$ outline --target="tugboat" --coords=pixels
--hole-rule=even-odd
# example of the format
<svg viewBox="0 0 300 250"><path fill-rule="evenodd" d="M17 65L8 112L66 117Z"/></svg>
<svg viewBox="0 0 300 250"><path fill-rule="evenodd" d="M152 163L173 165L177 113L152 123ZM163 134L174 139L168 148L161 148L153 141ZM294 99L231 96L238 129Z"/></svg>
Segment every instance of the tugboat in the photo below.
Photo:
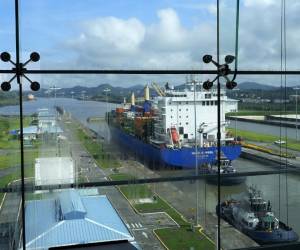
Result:
<svg viewBox="0 0 300 250"><path fill-rule="evenodd" d="M267 244L271 244L291 242L297 241L299 237L295 231L290 227L277 219L272 211L270 201L266 202L262 197L261 192L250 186L248 194L248 199L235 200L235 199L226 200L221 203L220 216L229 223L261 245ZM216 208L217 215L219 211L219 205Z"/></svg>
<svg viewBox="0 0 300 250"><path fill-rule="evenodd" d="M237 173L237 170L232 166L232 162L226 158L222 158L221 160L220 169L221 178L220 179L220 184L224 186L233 185L237 185L242 183L245 182L246 178L245 176L229 176L226 174L233 174ZM212 164L214 165L208 165L206 173L211 174L217 174L218 172L218 168L216 164ZM208 183L215 184L217 184L218 180L217 176L208 176L206 179Z"/></svg>

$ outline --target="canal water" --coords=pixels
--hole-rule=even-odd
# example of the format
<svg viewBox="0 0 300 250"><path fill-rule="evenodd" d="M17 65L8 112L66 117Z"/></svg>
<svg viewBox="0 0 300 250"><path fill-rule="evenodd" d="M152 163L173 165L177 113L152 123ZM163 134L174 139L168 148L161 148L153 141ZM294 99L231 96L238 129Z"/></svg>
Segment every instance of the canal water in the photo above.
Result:
<svg viewBox="0 0 300 250"><path fill-rule="evenodd" d="M283 174L279 175L255 176L247 177L246 182L240 185L221 187L221 193L222 199L235 196L245 192L249 186L254 186L261 190L264 198L271 201L272 206L276 216L291 226L300 234L300 218L299 214L300 204L300 175L294 174ZM54 106L61 106L74 117L93 130L99 131L99 124L86 122L88 117L104 117L106 111L114 108L117 105L103 102L88 101L84 101L66 98L38 98L36 101L24 102L24 114L29 115L34 113L40 108L44 108L53 109ZM217 186L208 184L203 179L200 184L199 195L202 207L205 202L206 211L210 213L214 213L217 199ZM269 134L280 136L280 128L275 126L237 121L236 125L237 129ZM239 158L232 163L240 172L255 171L272 170L274 166L259 163ZM19 115L19 106L7 106L0 108L0 115ZM177 186L185 192L190 193L195 193L194 185L185 182L185 186ZM295 129L289 128L281 128L281 134L287 133L288 137L295 138ZM158 174L162 176L171 176L170 171L159 171ZM230 127L235 129L235 121L230 121ZM103 134L107 133L107 128L101 131ZM174 185L179 185L179 182L174 182ZM177 170L175 174L180 174Z"/></svg>
<svg viewBox="0 0 300 250"><path fill-rule="evenodd" d="M24 115L30 115L34 113L39 109L46 108L50 110L54 110L54 107L57 106L63 107L67 112L71 113L73 117L91 129L95 131L99 131L99 125L96 123L91 123L87 122L87 118L92 117L104 117L106 112L112 109L114 109L117 105L113 103L100 102L92 101L84 101L75 99L67 98L38 98L33 101L27 101L23 103L23 111ZM19 115L19 106L15 105L10 106L0 107L0 115Z"/></svg>

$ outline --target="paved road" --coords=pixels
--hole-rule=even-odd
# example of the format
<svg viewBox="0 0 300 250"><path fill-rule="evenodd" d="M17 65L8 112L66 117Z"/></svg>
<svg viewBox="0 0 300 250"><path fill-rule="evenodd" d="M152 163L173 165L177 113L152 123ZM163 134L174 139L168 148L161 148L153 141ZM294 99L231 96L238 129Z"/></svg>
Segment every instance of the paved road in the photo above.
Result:
<svg viewBox="0 0 300 250"><path fill-rule="evenodd" d="M135 213L134 211L128 202L122 195L116 187L99 187L99 193L102 194L107 195L131 232L140 246L145 250L156 249L164 249L158 240L151 231L156 228L168 226L176 226L165 214L157 214L158 219L153 221L153 215L143 215ZM107 176L112 173L111 169L104 170L98 167L96 163L91 156L67 127L61 124L64 130L65 135L70 143L70 147L72 156L75 161L77 172L87 182L107 180ZM165 222L158 224L159 219Z"/></svg>

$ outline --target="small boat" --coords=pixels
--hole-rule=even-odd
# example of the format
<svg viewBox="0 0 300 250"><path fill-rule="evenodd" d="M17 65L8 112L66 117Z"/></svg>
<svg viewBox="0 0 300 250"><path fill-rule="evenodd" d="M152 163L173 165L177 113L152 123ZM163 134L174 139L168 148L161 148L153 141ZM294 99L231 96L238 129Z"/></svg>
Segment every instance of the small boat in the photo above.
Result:
<svg viewBox="0 0 300 250"><path fill-rule="evenodd" d="M241 176L235 175L237 176L233 176L230 174L236 174L237 170L233 167L231 161L227 159L223 158L225 159L221 159L220 170L221 177L220 180L220 184L224 186L235 185L241 184L241 183L245 182L246 178L246 176ZM214 165L209 165L207 168L207 173L210 174L217 174L218 172L218 167L215 163ZM208 183L217 184L218 184L218 177L216 176L208 176L206 179Z"/></svg>
<svg viewBox="0 0 300 250"><path fill-rule="evenodd" d="M274 141L274 145L275 144L279 145L286 144L286 141L282 140L278 140Z"/></svg>
<svg viewBox="0 0 300 250"><path fill-rule="evenodd" d="M27 99L29 101L31 101L36 100L35 96L32 94L28 94Z"/></svg>
<svg viewBox="0 0 300 250"><path fill-rule="evenodd" d="M271 206L270 201L266 202L262 197L261 192L250 186L247 198L225 200L220 205L220 211L218 205L216 208L217 215L219 212L221 217L240 231L247 235L259 244L270 244L294 242L298 240L299 237L295 231L290 227L276 218Z"/></svg>

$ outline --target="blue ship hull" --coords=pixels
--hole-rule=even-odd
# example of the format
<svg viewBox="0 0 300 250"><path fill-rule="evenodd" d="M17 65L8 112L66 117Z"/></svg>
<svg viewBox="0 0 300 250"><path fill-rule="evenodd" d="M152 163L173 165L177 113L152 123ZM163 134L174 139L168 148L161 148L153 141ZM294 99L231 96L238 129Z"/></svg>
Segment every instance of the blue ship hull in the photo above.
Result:
<svg viewBox="0 0 300 250"><path fill-rule="evenodd" d="M260 244L264 245L267 244L282 243L293 242L298 240L298 236L295 231L291 230L286 230L280 227L279 229L274 230L270 232L263 231L247 230L246 229L242 230L244 233L254 240Z"/></svg>
<svg viewBox="0 0 300 250"><path fill-rule="evenodd" d="M115 127L110 127L111 133L112 138L118 142L123 149L128 150L135 153L140 156L145 157L150 160L162 163L166 165L180 168L191 169L195 168L196 162L196 155L197 159L198 166L208 163L212 164L216 161L217 147L197 148L197 154L195 148L196 147L184 147L175 149L169 148L159 148L158 146L144 142L133 136L134 135L127 134L121 130ZM230 145L228 146L222 146L221 149L223 154L227 159L232 160L238 158L241 153L241 145Z"/></svg>

